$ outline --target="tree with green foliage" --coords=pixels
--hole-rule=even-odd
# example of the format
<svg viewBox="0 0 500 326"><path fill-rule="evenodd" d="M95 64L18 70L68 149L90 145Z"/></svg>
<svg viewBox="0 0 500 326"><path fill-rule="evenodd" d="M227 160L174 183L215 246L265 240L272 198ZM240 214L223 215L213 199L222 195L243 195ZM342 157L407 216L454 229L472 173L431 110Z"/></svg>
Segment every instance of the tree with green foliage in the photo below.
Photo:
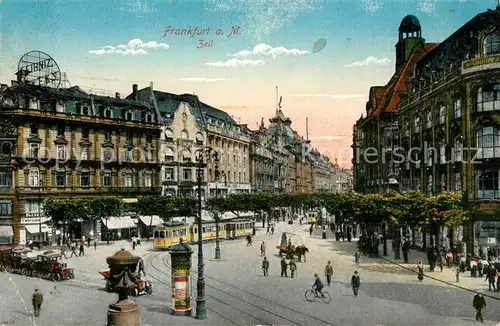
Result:
<svg viewBox="0 0 500 326"><path fill-rule="evenodd" d="M66 241L66 235L67 225L76 220L87 220L88 218L86 200L77 198L56 198L50 197L44 200L44 212L47 216L51 217L52 221L57 225L62 225L63 243L67 242Z"/></svg>
<svg viewBox="0 0 500 326"><path fill-rule="evenodd" d="M86 205L88 210L88 216L90 216L94 223L94 234L97 239L97 223L100 223L104 218L106 229L106 237L108 245L109 243L109 236L108 221L110 217L115 216L117 217L121 215L122 201L119 197L105 196L107 197L102 197L88 198Z"/></svg>

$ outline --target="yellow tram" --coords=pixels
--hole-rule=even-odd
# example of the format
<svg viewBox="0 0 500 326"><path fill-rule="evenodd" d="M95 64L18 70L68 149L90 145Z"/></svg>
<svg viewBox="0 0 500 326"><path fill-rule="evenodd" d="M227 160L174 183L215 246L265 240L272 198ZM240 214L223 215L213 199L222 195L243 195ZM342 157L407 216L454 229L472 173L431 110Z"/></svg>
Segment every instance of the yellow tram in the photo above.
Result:
<svg viewBox="0 0 500 326"><path fill-rule="evenodd" d="M161 226L157 227L154 232L153 248L156 250L168 250L170 246L179 243L181 237L186 242L193 244L198 243L198 226L196 223L188 224L180 222L174 223L165 223ZM247 217L238 217L232 219L224 220L219 223L219 239L233 240L239 238L252 234L255 221ZM212 241L216 239L217 226L214 221L202 221L202 235L203 241Z"/></svg>
<svg viewBox="0 0 500 326"><path fill-rule="evenodd" d="M317 222L317 212L313 211L308 211L306 215L307 216L308 224L316 224Z"/></svg>

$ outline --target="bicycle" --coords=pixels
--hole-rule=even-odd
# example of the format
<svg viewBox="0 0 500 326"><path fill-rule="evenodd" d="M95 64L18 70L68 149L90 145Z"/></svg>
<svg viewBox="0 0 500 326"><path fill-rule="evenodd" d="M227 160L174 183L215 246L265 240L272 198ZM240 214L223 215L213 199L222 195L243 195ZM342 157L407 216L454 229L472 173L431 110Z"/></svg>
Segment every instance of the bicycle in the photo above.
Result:
<svg viewBox="0 0 500 326"><path fill-rule="evenodd" d="M322 297L321 295L317 295L315 290L314 289L310 289L305 291L305 298L306 300L311 302L315 300L316 298L320 298L323 302L327 304L330 303L331 299L330 293L326 291L322 291Z"/></svg>

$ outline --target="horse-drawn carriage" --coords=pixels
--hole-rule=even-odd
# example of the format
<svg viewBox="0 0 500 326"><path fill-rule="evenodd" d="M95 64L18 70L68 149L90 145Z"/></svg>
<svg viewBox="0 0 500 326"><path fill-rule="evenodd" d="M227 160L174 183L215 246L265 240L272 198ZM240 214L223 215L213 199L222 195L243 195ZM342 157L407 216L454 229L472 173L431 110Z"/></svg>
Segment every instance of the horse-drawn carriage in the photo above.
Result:
<svg viewBox="0 0 500 326"><path fill-rule="evenodd" d="M306 253L310 250L304 245L304 241L302 237L298 235L290 233L287 236L287 233L283 233L281 239L280 244L276 247L279 251L278 254L280 257L284 256L288 259L293 259L297 258L300 262L303 255L305 260Z"/></svg>

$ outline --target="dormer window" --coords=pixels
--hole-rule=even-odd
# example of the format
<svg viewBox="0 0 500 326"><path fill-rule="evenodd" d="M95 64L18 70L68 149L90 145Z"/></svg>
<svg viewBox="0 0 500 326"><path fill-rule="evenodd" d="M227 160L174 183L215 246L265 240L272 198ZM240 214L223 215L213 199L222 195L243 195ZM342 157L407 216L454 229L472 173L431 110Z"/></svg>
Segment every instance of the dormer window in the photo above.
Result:
<svg viewBox="0 0 500 326"><path fill-rule="evenodd" d="M102 116L106 118L112 118L112 112L111 108L107 107L102 107L102 105L100 111L102 112Z"/></svg>
<svg viewBox="0 0 500 326"><path fill-rule="evenodd" d="M165 132L165 138L168 139L173 139L173 134L172 130L168 129L166 129Z"/></svg>
<svg viewBox="0 0 500 326"><path fill-rule="evenodd" d="M199 144L203 144L204 139L203 134L199 133L197 133L196 136L196 142Z"/></svg>
<svg viewBox="0 0 500 326"><path fill-rule="evenodd" d="M83 106L81 114L84 115L89 115L90 110L89 107L85 106Z"/></svg>
<svg viewBox="0 0 500 326"><path fill-rule="evenodd" d="M491 34L487 36L486 36L483 41L483 51L484 55L490 55L499 54L500 52L500 34Z"/></svg>
<svg viewBox="0 0 500 326"><path fill-rule="evenodd" d="M154 122L153 121L153 115L149 112L143 112L142 117L142 121L148 123Z"/></svg>
<svg viewBox="0 0 500 326"><path fill-rule="evenodd" d="M130 111L126 111L125 114L125 119L130 121L133 120L133 113Z"/></svg>

